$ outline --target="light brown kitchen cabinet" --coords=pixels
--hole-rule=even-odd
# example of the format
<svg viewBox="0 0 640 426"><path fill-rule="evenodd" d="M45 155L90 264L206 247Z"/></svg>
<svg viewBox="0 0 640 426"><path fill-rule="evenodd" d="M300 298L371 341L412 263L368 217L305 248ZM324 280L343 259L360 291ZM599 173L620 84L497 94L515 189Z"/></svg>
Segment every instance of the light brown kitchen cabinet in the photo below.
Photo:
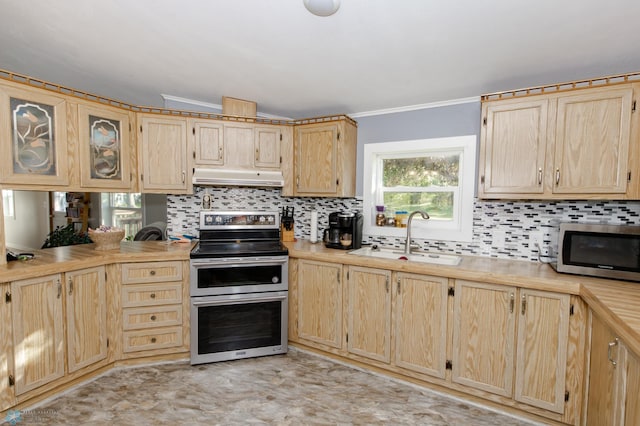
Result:
<svg viewBox="0 0 640 426"><path fill-rule="evenodd" d="M135 358L143 356L175 353L187 351L189 347L189 328L185 320L188 316L188 284L185 279L185 262L179 261L128 263L122 265L122 314L123 358Z"/></svg>
<svg viewBox="0 0 640 426"><path fill-rule="evenodd" d="M479 198L572 199L590 198L601 199L626 199L631 170L630 148L633 96L633 85L628 84L517 98L484 102L482 110L481 146L479 174Z"/></svg>
<svg viewBox="0 0 640 426"><path fill-rule="evenodd" d="M516 315L515 310L515 300L517 289L512 287L460 280L455 282L452 374L452 380L456 383L507 397L513 396L513 383Z"/></svg>
<svg viewBox="0 0 640 426"><path fill-rule="evenodd" d="M395 366L444 379L446 362L448 284L448 278L402 273L397 273L396 279L397 283L394 308L395 312L394 334L395 338Z"/></svg>
<svg viewBox="0 0 640 426"><path fill-rule="evenodd" d="M65 98L52 95L47 91L31 88L20 88L18 84L0 83L0 138L3 142L0 146L0 182L6 188L29 188L34 184L40 189L55 189L69 184L68 160L69 156L67 138L67 103Z"/></svg>
<svg viewBox="0 0 640 426"><path fill-rule="evenodd" d="M626 373L624 412L624 426L635 426L640 425L640 357L630 351L625 346L626 356Z"/></svg>
<svg viewBox="0 0 640 426"><path fill-rule="evenodd" d="M80 175L80 184L82 188L100 191L134 191L136 182L133 178L133 169L136 165L135 156L135 143L130 136L131 130L131 123L134 118L133 114L116 108L80 103L78 107L78 133L79 159L78 164Z"/></svg>
<svg viewBox="0 0 640 426"><path fill-rule="evenodd" d="M195 166L220 166L224 164L224 148L223 127L222 123L209 120L207 121L189 119L189 127L193 136L193 158Z"/></svg>
<svg viewBox="0 0 640 426"><path fill-rule="evenodd" d="M554 194L586 194L591 193L614 194L622 194L626 193L629 169L629 156L631 116L633 89L629 86L590 91L557 97L557 104L554 165L552 185Z"/></svg>
<svg viewBox="0 0 640 426"><path fill-rule="evenodd" d="M64 376L65 372L64 359L65 350L63 304L64 291L61 273L37 278L11 282L11 303L13 326L14 371L16 395L20 395L30 390L37 388Z"/></svg>
<svg viewBox="0 0 640 426"><path fill-rule="evenodd" d="M69 272L64 275L66 283L66 309L68 373L73 372L106 359L107 355L107 304L105 280L105 268L103 266L94 268Z"/></svg>
<svg viewBox="0 0 640 426"><path fill-rule="evenodd" d="M391 341L391 271L353 266L349 266L348 271L347 348L350 353L386 363L390 363Z"/></svg>
<svg viewBox="0 0 640 426"><path fill-rule="evenodd" d="M256 168L277 169L281 168L282 156L281 149L282 133L279 127L275 126L256 126L254 129L254 153L255 151L254 165Z"/></svg>
<svg viewBox="0 0 640 426"><path fill-rule="evenodd" d="M614 421L619 413L618 389L617 385L620 380L618 376L619 370L617 366L619 350L619 340L609 327L592 312L590 329L591 339L591 346L588 372L587 417L586 426L598 426L608 424L620 424Z"/></svg>
<svg viewBox="0 0 640 426"><path fill-rule="evenodd" d="M292 187L285 187L282 195L351 197L355 195L356 136L357 130L355 124L345 119L342 120L296 125L294 129L294 169Z"/></svg>
<svg viewBox="0 0 640 426"><path fill-rule="evenodd" d="M635 426L640 424L640 400L638 396L640 391L640 362L635 354L630 351L618 337L595 313L591 312L591 325L590 329L591 345L590 356L588 368L588 391L586 401L586 426L608 424L626 426Z"/></svg>
<svg viewBox="0 0 640 426"><path fill-rule="evenodd" d="M481 132L482 143L480 167L480 186L481 194L542 194L544 190L544 172L546 168L547 122L549 100L545 98L539 99L526 98L484 103L482 112L483 124Z"/></svg>
<svg viewBox="0 0 640 426"><path fill-rule="evenodd" d="M142 192L175 193L183 194L192 192L191 177L191 169L188 165L187 156L188 149L187 142L187 123L186 118L174 117L165 117L152 114L138 114L140 142L140 153L139 157L141 165L140 186Z"/></svg>
<svg viewBox="0 0 640 426"><path fill-rule="evenodd" d="M226 167L238 169L253 169L255 159L254 142L254 128L253 124L234 123L224 123L224 163Z"/></svg>
<svg viewBox="0 0 640 426"><path fill-rule="evenodd" d="M565 391L567 360L567 344L569 332L570 295L525 289L519 289L519 297L516 360L515 366L516 378L514 400L562 414L565 410Z"/></svg>
<svg viewBox="0 0 640 426"><path fill-rule="evenodd" d="M11 293L10 286L8 283L0 283L0 291L4 300L0 301L0 324L3 324L0 328L0 354L4 354L0 358L0 412L15 405L16 401L14 387L15 376L13 372L13 341L11 305L7 303Z"/></svg>
<svg viewBox="0 0 640 426"><path fill-rule="evenodd" d="M342 280L343 266L338 264L299 259L297 267L296 293L297 301L297 338L301 341L312 346L320 345L341 350L343 343L343 289Z"/></svg>

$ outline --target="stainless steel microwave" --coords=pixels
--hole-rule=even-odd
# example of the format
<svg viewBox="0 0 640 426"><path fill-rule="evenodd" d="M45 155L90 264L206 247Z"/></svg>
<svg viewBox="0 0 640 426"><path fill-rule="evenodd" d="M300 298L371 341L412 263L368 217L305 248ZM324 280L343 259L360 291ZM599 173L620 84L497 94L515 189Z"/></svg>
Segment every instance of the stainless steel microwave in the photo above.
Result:
<svg viewBox="0 0 640 426"><path fill-rule="evenodd" d="M557 243L557 263L553 267L559 272L635 281L640 281L640 226L572 223L560 223Z"/></svg>

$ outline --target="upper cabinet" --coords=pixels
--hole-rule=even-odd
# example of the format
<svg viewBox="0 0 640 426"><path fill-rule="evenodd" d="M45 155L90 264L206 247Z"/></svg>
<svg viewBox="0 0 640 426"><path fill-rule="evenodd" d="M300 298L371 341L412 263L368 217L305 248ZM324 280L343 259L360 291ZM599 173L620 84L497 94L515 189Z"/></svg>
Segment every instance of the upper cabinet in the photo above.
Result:
<svg viewBox="0 0 640 426"><path fill-rule="evenodd" d="M479 198L569 199L613 199L634 198L629 189L635 159L630 156L630 142L635 115L632 84L621 85L485 102L482 109L481 152L479 171Z"/></svg>
<svg viewBox="0 0 640 426"><path fill-rule="evenodd" d="M251 108L255 109L255 103L226 98L230 111L251 116L223 115L136 106L9 72L7 77L0 78L0 185L6 188L52 191L135 192L188 194L193 192L193 168L216 168L249 171L281 172L284 183L282 195L342 197L355 197L356 122L343 115L297 120L273 120L256 117Z"/></svg>
<svg viewBox="0 0 640 426"><path fill-rule="evenodd" d="M67 138L67 103L64 97L54 96L43 90L28 88L23 89L13 85L0 84L0 137L3 142L0 146L1 164L1 183L9 187L22 187L30 185L37 185L43 189L69 184Z"/></svg>
<svg viewBox="0 0 640 426"><path fill-rule="evenodd" d="M132 113L113 108L86 104L78 104L78 139L80 184L82 188L87 189L94 188L100 191L135 191L135 181L132 176L136 164L134 139L129 136L132 130Z"/></svg>
<svg viewBox="0 0 640 426"><path fill-rule="evenodd" d="M220 166L224 165L223 124L216 122L196 120L190 119L189 124L193 138L193 153L192 157L196 166Z"/></svg>
<svg viewBox="0 0 640 426"><path fill-rule="evenodd" d="M254 148L255 154L254 161L254 165L259 168L279 169L281 165L283 157L281 151L281 143L283 139L282 133L279 127L256 126L254 130Z"/></svg>
<svg viewBox="0 0 640 426"><path fill-rule="evenodd" d="M189 124L193 138L192 142L193 148L192 158L196 167L222 167L234 169L262 170L267 169L280 169L284 155L282 151L284 146L283 137L286 133L282 126L272 125L257 125L253 123L224 122L215 120L202 120L190 119Z"/></svg>
<svg viewBox="0 0 640 426"><path fill-rule="evenodd" d="M343 118L335 121L322 121L309 124L302 124L295 126L294 135L294 146L293 175L290 184L283 189L283 195L351 197L355 195L356 136L357 132L355 123L351 119Z"/></svg>
<svg viewBox="0 0 640 426"><path fill-rule="evenodd" d="M187 157L188 148L187 141L187 118L175 117L166 117L153 114L138 114L139 126L140 174L140 187L143 192L176 193L189 193L191 189L191 169L188 164Z"/></svg>

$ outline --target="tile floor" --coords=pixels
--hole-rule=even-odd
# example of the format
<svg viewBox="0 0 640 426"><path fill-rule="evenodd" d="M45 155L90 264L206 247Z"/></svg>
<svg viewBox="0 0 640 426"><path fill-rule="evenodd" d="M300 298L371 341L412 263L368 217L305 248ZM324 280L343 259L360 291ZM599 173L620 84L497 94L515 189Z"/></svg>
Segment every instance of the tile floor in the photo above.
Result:
<svg viewBox="0 0 640 426"><path fill-rule="evenodd" d="M184 362L116 369L37 406L19 412L21 424L74 425L366 425L510 425L529 425L533 423L438 394L422 388L349 367L320 356L293 349L287 355L283 355L192 366Z"/></svg>

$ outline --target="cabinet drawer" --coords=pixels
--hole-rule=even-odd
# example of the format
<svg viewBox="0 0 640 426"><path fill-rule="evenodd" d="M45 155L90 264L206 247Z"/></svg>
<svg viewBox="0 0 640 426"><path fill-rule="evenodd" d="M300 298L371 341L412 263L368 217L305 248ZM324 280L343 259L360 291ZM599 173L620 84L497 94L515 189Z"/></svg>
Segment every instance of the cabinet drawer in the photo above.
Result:
<svg viewBox="0 0 640 426"><path fill-rule="evenodd" d="M128 330L141 329L171 326L178 326L182 324L182 305L170 305L168 306L163 306L144 308L125 308L123 314L123 329Z"/></svg>
<svg viewBox="0 0 640 426"><path fill-rule="evenodd" d="M157 329L136 331L130 331L124 332L124 339L123 352L132 352L175 347L180 347L183 343L182 334L183 332L181 327L169 327Z"/></svg>
<svg viewBox="0 0 640 426"><path fill-rule="evenodd" d="M168 283L160 285L156 284L138 285L123 286L122 291L122 301L123 307L136 307L160 305L173 304L178 304L182 302L182 283Z"/></svg>
<svg viewBox="0 0 640 426"><path fill-rule="evenodd" d="M138 263L122 264L122 280L123 284L145 283L149 283L173 281L181 281L183 276L182 265L181 261L172 261L168 262L156 262Z"/></svg>

